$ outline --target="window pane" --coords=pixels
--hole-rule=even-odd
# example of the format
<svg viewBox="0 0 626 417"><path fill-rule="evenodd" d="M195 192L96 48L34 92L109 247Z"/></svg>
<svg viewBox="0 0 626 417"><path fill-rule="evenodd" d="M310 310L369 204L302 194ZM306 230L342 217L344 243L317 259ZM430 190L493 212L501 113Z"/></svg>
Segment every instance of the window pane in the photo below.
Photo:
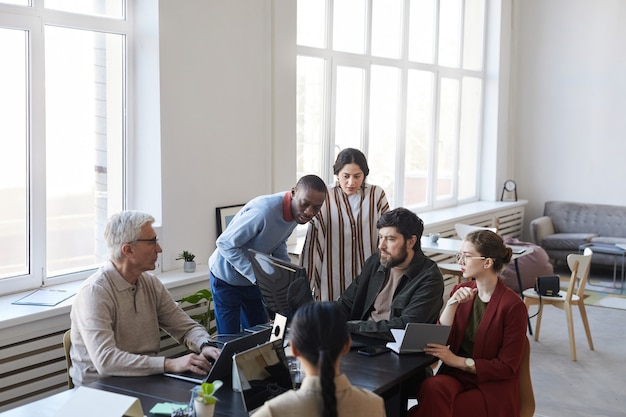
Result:
<svg viewBox="0 0 626 417"><path fill-rule="evenodd" d="M458 102L459 84L458 80L442 78L441 82L440 93L440 103L439 136L437 154L437 173L436 178L437 196L437 200L444 200L452 197L453 189L453 178L457 177L456 169L458 114Z"/></svg>
<svg viewBox="0 0 626 417"><path fill-rule="evenodd" d="M403 26L402 13L403 0L373 0L372 27L372 55L376 56L392 58L399 58L401 53L401 47L402 35L401 30Z"/></svg>
<svg viewBox="0 0 626 417"><path fill-rule="evenodd" d="M481 70L483 66L483 32L485 9L484 0L465 0L465 7L464 40L463 66L466 69Z"/></svg>
<svg viewBox="0 0 626 417"><path fill-rule="evenodd" d="M336 107L335 134L335 147L337 151L349 147L361 149L361 144L363 120L363 105L364 101L363 82L364 72L361 68L341 67L337 67L337 76Z"/></svg>
<svg viewBox="0 0 626 417"><path fill-rule="evenodd" d="M317 0L298 0L297 5L297 44L299 45L323 48L326 46L325 40L326 6L326 2Z"/></svg>
<svg viewBox="0 0 626 417"><path fill-rule="evenodd" d="M370 169L368 180L372 183L383 187L389 201L393 201L395 178L397 132L399 70L397 68L378 66L371 66L371 95L370 104L368 162Z"/></svg>
<svg viewBox="0 0 626 417"><path fill-rule="evenodd" d="M462 0L445 0L440 3L440 19L439 42L439 51L438 60L440 65L452 67L459 67L460 50L461 16Z"/></svg>
<svg viewBox="0 0 626 417"><path fill-rule="evenodd" d="M124 80L124 36L55 27L45 27L46 53L46 183L47 267L48 277L93 267L107 258L107 250L102 240L104 225L110 213L121 210L122 180L118 173L122 172Z"/></svg>
<svg viewBox="0 0 626 417"><path fill-rule="evenodd" d="M0 28L0 54L3 62L0 66L0 135L0 199L0 270L0 278L27 274L29 270L28 253L28 190L27 186L28 160L27 102L28 92L27 81L28 77L27 62L28 52L27 48L28 35L26 31L4 29Z"/></svg>
<svg viewBox="0 0 626 417"><path fill-rule="evenodd" d="M479 149L481 126L482 80L476 78L464 77L462 88L460 136L459 145L460 149L459 168L459 186L458 195L459 199L470 198L476 196L477 192L477 176L479 156L478 151Z"/></svg>
<svg viewBox="0 0 626 417"><path fill-rule="evenodd" d="M366 0L336 0L333 2L334 6L333 42L332 49L339 51L349 52L362 54L365 50L365 34L366 12Z"/></svg>
<svg viewBox="0 0 626 417"><path fill-rule="evenodd" d="M319 150L323 149L324 127L325 89L325 60L317 58L298 56L297 61L297 98L296 102L297 120L297 156L298 178L306 174L314 173L322 176L322 162L323 156Z"/></svg>
<svg viewBox="0 0 626 417"><path fill-rule="evenodd" d="M410 70L408 74L407 104L405 158L405 178L404 205L408 207L422 206L427 203L428 189L429 169L432 158L433 108L433 86L434 74L430 72L414 70Z"/></svg>
<svg viewBox="0 0 626 417"><path fill-rule="evenodd" d="M29 5L29 0L0 0L0 4L5 4L18 5L25 6Z"/></svg>
<svg viewBox="0 0 626 417"><path fill-rule="evenodd" d="M436 0L411 0L410 5L409 28L409 60L424 63L433 63L434 55L434 41L436 17Z"/></svg>
<svg viewBox="0 0 626 417"><path fill-rule="evenodd" d="M109 17L119 19L124 18L124 0L45 0L45 7L51 9L60 10L75 13Z"/></svg>

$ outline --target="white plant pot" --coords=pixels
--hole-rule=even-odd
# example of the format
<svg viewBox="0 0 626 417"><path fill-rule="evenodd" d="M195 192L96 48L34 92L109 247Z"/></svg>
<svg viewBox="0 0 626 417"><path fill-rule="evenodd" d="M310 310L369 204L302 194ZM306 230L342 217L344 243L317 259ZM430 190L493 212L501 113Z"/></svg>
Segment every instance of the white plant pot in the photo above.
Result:
<svg viewBox="0 0 626 417"><path fill-rule="evenodd" d="M196 399L194 401L194 406L196 417L213 417L214 414L215 404L206 404L200 400Z"/></svg>
<svg viewBox="0 0 626 417"><path fill-rule="evenodd" d="M190 272L188 273L195 272L196 268L196 262L194 261L185 261L184 264L184 272Z"/></svg>

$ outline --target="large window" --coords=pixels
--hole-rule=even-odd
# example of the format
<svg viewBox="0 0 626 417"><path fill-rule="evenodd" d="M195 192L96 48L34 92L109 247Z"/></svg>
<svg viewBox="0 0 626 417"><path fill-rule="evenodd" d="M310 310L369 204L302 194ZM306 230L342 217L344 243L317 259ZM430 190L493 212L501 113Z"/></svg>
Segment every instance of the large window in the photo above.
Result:
<svg viewBox="0 0 626 417"><path fill-rule="evenodd" d="M124 205L124 156L126 129L126 48L128 31L123 0L0 0L0 167L0 292L4 293L36 287L47 281L76 278L97 267L109 255L102 237L104 224L111 213L122 209Z"/></svg>
<svg viewBox="0 0 626 417"><path fill-rule="evenodd" d="M409 207L419 211L477 200L478 190L485 76L484 55L486 5L484 0L297 0L297 108L298 176L308 173L316 173L329 181L333 180L332 165L338 152L345 147L358 147L367 155L370 168L369 182L384 187L392 206Z"/></svg>

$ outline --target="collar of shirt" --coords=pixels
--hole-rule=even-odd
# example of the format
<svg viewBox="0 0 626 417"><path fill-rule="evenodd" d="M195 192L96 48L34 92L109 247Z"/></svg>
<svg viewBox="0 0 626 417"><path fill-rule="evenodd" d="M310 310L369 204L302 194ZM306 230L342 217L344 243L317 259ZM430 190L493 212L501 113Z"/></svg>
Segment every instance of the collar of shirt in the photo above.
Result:
<svg viewBox="0 0 626 417"><path fill-rule="evenodd" d="M291 206L292 197L291 192L286 192L283 199L283 217L285 221L289 222L293 222L294 220L292 215Z"/></svg>

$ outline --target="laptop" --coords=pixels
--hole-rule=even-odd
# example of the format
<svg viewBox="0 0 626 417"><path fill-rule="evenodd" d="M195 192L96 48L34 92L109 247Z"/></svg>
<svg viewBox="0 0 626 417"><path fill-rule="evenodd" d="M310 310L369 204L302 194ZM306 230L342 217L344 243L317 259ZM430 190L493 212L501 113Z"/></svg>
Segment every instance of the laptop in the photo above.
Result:
<svg viewBox="0 0 626 417"><path fill-rule="evenodd" d="M272 328L266 328L254 333L244 334L243 336L227 341L223 344L221 353L215 361L207 375L202 375L189 371L181 373L164 373L166 376L200 384L204 382L211 382L217 379L224 380L228 380L231 378L232 366L232 359L234 354L244 351L267 342L270 336Z"/></svg>
<svg viewBox="0 0 626 417"><path fill-rule="evenodd" d="M417 353L422 352L427 343L434 343L446 345L451 326L423 323L408 323L405 329L390 329L396 342L389 342L385 345L398 354Z"/></svg>
<svg viewBox="0 0 626 417"><path fill-rule="evenodd" d="M282 339L278 339L236 354L233 358L233 389L240 392L243 400L244 406L248 414L251 414L269 400L281 394L294 388L293 380L289 368L288 362L284 351Z"/></svg>

